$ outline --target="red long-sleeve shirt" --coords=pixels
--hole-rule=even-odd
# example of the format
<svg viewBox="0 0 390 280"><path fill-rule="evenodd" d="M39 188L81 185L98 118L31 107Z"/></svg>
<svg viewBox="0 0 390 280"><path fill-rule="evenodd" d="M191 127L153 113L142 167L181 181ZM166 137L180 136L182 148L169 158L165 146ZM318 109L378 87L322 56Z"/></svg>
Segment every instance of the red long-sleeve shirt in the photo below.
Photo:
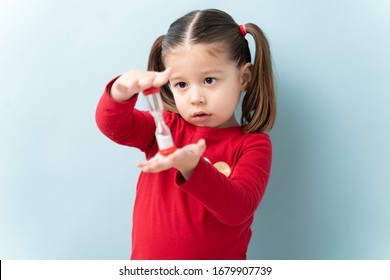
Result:
<svg viewBox="0 0 390 280"><path fill-rule="evenodd" d="M252 234L250 227L253 221L254 213L264 195L270 174L272 153L271 143L268 135L260 133L243 134L241 127L217 128L199 127L189 124L177 114L164 111L164 118L171 131L175 145L179 147L205 139L207 148L190 178L186 182L176 168L157 173L141 173L138 181L133 216L132 243L132 259L246 259L247 248ZM110 98L109 91L114 79L107 86L99 102L96 113L96 119L99 129L108 137L117 143L137 148L144 152L147 158L153 157L159 150L154 136L155 128L154 120L148 112L140 111L134 108L137 96L125 102L117 102ZM212 165L221 162L228 164L231 171L228 177Z"/></svg>

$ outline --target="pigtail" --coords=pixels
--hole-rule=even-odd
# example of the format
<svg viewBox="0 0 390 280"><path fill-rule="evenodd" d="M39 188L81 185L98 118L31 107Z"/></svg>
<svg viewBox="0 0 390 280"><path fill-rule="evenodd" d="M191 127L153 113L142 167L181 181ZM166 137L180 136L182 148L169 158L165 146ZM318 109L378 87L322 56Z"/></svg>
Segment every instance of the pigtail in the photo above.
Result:
<svg viewBox="0 0 390 280"><path fill-rule="evenodd" d="M242 113L241 122L244 126L244 133L255 132L266 132L271 130L274 124L276 116L276 99L274 89L273 75L270 50L268 42L263 32L257 25L250 23L245 25L247 33L251 34L255 42L255 57L253 65L252 81L248 85L245 96L242 103Z"/></svg>
<svg viewBox="0 0 390 280"><path fill-rule="evenodd" d="M165 70L165 66L164 66L162 58L162 46L166 35L160 35L155 41L152 46L149 57L148 64L148 71L154 71L161 72ZM169 84L165 84L160 89L164 107L164 109L168 111L178 113L174 100L173 95L169 87Z"/></svg>

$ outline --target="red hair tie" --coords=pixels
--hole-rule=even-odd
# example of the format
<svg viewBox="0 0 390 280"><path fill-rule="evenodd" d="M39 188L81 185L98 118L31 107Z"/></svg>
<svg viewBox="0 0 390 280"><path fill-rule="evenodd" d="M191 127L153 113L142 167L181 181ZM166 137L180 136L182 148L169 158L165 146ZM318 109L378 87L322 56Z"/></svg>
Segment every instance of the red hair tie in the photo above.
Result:
<svg viewBox="0 0 390 280"><path fill-rule="evenodd" d="M242 25L239 25L240 31L242 35L243 37L244 35L244 38L247 33L246 29L244 24L240 24Z"/></svg>

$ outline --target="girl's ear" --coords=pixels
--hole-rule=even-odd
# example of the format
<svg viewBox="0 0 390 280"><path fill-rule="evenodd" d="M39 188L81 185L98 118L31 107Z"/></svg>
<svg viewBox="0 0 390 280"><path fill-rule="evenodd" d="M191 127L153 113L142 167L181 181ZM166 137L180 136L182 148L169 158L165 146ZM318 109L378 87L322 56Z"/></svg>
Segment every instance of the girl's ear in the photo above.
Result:
<svg viewBox="0 0 390 280"><path fill-rule="evenodd" d="M250 62L247 63L241 67L240 75L241 75L241 88L244 92L245 91L248 84L252 79L252 72L253 66Z"/></svg>

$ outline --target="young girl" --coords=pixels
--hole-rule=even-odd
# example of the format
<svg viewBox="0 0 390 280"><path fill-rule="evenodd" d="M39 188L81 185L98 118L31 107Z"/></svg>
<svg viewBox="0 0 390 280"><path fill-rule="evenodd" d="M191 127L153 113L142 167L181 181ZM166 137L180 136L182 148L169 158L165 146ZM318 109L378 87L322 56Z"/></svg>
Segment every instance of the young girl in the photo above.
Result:
<svg viewBox="0 0 390 280"><path fill-rule="evenodd" d="M133 218L132 241L132 259L246 259L246 254L251 235L251 226L255 212L264 194L270 174L272 153L270 139L266 132L272 128L275 119L276 109L270 54L268 43L260 28L253 24L238 25L226 12L211 9L191 12L172 23L166 35L161 36L155 41L150 54L148 71L130 71L109 82L97 107L96 118L99 129L109 138L120 144L138 148L145 153L147 161L137 164L142 169L137 186ZM149 113L135 109L138 93L152 87L160 87L165 109L163 116L171 131L177 150L168 156L159 155L155 135L155 121ZM254 64L251 63L251 56L246 38L247 32L254 38L256 49ZM233 116L242 93L243 95L241 125Z"/></svg>

